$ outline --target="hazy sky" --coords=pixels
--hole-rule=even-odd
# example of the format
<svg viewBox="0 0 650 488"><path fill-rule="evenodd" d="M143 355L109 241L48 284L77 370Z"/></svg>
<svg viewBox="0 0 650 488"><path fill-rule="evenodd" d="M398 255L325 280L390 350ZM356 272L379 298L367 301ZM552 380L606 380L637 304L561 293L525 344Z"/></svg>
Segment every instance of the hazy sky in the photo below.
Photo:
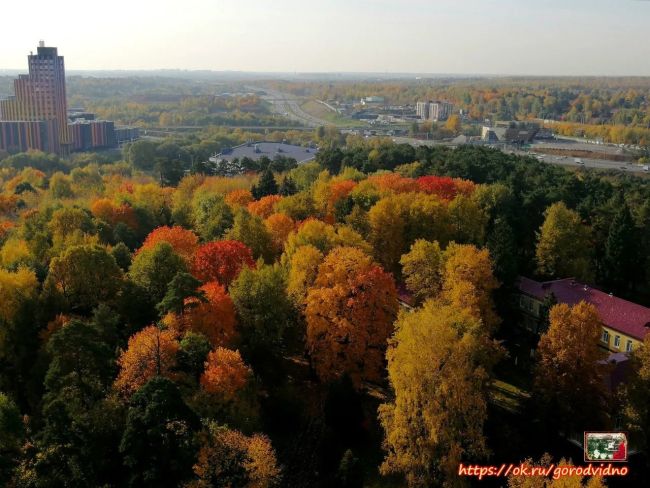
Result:
<svg viewBox="0 0 650 488"><path fill-rule="evenodd" d="M0 69L26 69L26 54L35 49L39 38L60 49L68 69L153 69L162 68L302 72L388 72L577 75L650 75L650 1L636 0L211 0L34 0L2 2L0 37Z"/></svg>

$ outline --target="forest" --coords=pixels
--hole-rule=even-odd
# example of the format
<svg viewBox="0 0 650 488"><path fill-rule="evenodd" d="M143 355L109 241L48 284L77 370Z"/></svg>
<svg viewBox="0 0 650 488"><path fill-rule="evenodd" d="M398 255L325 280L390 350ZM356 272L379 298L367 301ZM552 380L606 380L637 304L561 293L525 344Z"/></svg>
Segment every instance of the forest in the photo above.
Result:
<svg viewBox="0 0 650 488"><path fill-rule="evenodd" d="M135 142L114 157L85 154L66 160L36 152L0 158L0 485L12 487L330 487L471 486L474 480L458 476L459 463L527 462L539 465L581 463L583 454L568 442L571 433L619 428L628 432L637 452L625 482L640 483L650 472L650 338L633 354L630 378L615 392L605 388L598 311L591 305L548 304L543 336L528 338L537 350L533 358L515 363L518 316L510 300L517 276L545 279L573 277L642 304L650 305L650 180L622 174L568 169L482 147L416 147L322 131L308 135L322 147L314 162L266 161L233 176L218 176L199 156L233 144L243 133L215 129L181 139ZM513 476L489 486L530 487L621 486L622 480L574 477L546 480Z"/></svg>

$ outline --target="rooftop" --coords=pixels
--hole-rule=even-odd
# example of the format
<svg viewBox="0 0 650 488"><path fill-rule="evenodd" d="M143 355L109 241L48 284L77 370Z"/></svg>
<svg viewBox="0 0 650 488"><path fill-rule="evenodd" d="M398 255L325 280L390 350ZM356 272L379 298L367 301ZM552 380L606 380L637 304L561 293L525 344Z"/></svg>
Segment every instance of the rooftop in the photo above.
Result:
<svg viewBox="0 0 650 488"><path fill-rule="evenodd" d="M558 302L573 305L583 301L594 305L597 309L604 325L636 339L642 340L650 330L650 308L625 300L578 282L571 278L545 282L539 282L521 276L518 281L518 287L521 292L542 300L552 292Z"/></svg>
<svg viewBox="0 0 650 488"><path fill-rule="evenodd" d="M218 155L216 159L230 161L247 157L253 160L258 160L264 156L272 160L277 155L295 159L299 163L306 162L314 159L319 149L283 143L273 142L257 142L244 144L233 148Z"/></svg>

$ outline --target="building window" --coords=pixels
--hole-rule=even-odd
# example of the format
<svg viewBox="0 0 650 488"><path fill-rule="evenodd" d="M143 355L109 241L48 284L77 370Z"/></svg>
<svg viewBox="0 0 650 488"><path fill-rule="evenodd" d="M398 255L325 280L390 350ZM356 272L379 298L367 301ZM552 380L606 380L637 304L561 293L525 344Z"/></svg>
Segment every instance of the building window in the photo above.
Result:
<svg viewBox="0 0 650 488"><path fill-rule="evenodd" d="M609 333L607 330L603 330L602 339L601 337L602 342L609 344Z"/></svg>
<svg viewBox="0 0 650 488"><path fill-rule="evenodd" d="M628 340L626 344L626 352L631 352L633 344L631 340Z"/></svg>
<svg viewBox="0 0 650 488"><path fill-rule="evenodd" d="M614 341L614 347L619 348L620 348L620 336L616 335Z"/></svg>

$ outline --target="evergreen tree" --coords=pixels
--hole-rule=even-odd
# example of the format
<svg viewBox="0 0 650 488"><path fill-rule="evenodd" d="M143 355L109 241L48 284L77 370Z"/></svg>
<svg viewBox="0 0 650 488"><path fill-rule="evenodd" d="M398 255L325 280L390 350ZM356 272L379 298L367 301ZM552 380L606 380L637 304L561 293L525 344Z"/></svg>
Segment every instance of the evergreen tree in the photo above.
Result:
<svg viewBox="0 0 650 488"><path fill-rule="evenodd" d="M298 192L297 186L293 180L290 176L285 176L282 181L278 191L280 195L285 196L289 196L294 194Z"/></svg>
<svg viewBox="0 0 650 488"><path fill-rule="evenodd" d="M162 316L169 312L173 312L177 314L183 314L185 307L185 299L191 296L205 302L204 294L197 290L202 283L187 272L178 272L168 285L166 293L161 302L156 305L157 309Z"/></svg>
<svg viewBox="0 0 650 488"><path fill-rule="evenodd" d="M515 236L512 228L506 220L501 218L497 218L488 237L487 244L491 256L494 263L494 274L501 282L507 285L512 284L518 273L518 254Z"/></svg>
<svg viewBox="0 0 650 488"><path fill-rule="evenodd" d="M608 236L605 245L604 265L605 269L605 276L608 283L616 291L623 291L631 285L633 287L639 280L642 269L639 265L638 259L639 243L639 234L627 205L623 204L611 223Z"/></svg>
<svg viewBox="0 0 650 488"><path fill-rule="evenodd" d="M262 174L259 181L257 185L253 185L251 192L255 198L255 199L259 199L265 196L278 194L278 186L275 180L274 174L270 169L266 169Z"/></svg>

